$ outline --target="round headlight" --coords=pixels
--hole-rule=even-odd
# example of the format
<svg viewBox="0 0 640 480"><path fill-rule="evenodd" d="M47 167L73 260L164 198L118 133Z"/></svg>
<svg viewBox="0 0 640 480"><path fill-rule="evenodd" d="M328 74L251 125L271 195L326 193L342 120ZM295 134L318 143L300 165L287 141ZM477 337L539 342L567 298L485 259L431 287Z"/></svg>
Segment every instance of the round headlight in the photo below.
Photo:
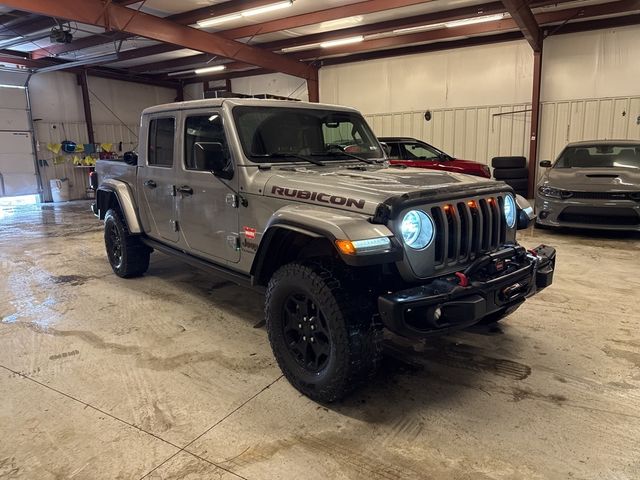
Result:
<svg viewBox="0 0 640 480"><path fill-rule="evenodd" d="M419 210L411 210L405 214L400 227L403 239L406 245L414 249L422 249L427 247L433 239L434 235L434 224L430 217L425 213Z"/></svg>
<svg viewBox="0 0 640 480"><path fill-rule="evenodd" d="M510 195L506 195L504 201L504 213L507 224L509 228L513 228L515 226L517 213L516 210L516 206L514 198Z"/></svg>

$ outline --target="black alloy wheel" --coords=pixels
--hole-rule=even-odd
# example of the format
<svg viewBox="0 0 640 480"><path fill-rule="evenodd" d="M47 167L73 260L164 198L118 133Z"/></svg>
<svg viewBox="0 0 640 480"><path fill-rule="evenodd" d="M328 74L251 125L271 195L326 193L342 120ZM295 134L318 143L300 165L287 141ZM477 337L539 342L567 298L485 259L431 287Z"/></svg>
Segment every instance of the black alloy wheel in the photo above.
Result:
<svg viewBox="0 0 640 480"><path fill-rule="evenodd" d="M317 373L325 367L331 355L331 340L330 331L325 316L310 297L302 292L290 294L284 303L283 314L284 318L283 327L283 333L289 352L298 364L310 372Z"/></svg>

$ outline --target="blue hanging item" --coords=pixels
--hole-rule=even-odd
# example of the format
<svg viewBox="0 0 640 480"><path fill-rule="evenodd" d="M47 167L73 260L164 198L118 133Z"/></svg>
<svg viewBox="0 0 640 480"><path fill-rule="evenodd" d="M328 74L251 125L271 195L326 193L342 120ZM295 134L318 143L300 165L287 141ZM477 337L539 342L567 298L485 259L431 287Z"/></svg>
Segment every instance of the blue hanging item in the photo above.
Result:
<svg viewBox="0 0 640 480"><path fill-rule="evenodd" d="M61 143L62 150L67 153L74 153L76 148L76 143L69 141L66 140Z"/></svg>
<svg viewBox="0 0 640 480"><path fill-rule="evenodd" d="M95 153L95 145L93 144L84 144L84 153L88 155Z"/></svg>

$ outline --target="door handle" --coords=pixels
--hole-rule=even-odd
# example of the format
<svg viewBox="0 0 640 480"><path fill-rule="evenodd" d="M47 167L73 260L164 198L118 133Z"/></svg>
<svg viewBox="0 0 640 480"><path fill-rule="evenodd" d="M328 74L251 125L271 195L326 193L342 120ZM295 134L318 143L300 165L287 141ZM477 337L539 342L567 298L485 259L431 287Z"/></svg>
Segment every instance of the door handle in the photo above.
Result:
<svg viewBox="0 0 640 480"><path fill-rule="evenodd" d="M188 196L193 194L193 190L191 187L187 186L182 186L178 188L177 189L178 192Z"/></svg>
<svg viewBox="0 0 640 480"><path fill-rule="evenodd" d="M157 187L157 185L155 181L152 180L148 180L144 182L144 186L148 188L153 189Z"/></svg>

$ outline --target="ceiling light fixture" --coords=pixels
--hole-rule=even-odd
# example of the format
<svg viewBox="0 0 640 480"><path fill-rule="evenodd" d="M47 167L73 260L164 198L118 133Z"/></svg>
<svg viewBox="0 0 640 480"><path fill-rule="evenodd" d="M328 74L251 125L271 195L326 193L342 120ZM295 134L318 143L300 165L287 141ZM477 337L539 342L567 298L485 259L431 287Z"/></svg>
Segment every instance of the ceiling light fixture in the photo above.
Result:
<svg viewBox="0 0 640 480"><path fill-rule="evenodd" d="M393 34L404 34L425 31L433 30L442 28L446 25L443 23L436 23L434 24L424 25L393 30Z"/></svg>
<svg viewBox="0 0 640 480"><path fill-rule="evenodd" d="M284 53L289 53L307 50L315 48L319 46L318 42L313 44L309 44L296 46L282 48L281 51Z"/></svg>
<svg viewBox="0 0 640 480"><path fill-rule="evenodd" d="M171 72L167 73L167 76L171 77L176 76L188 74L193 73L193 70L182 70L184 71L179 71Z"/></svg>
<svg viewBox="0 0 640 480"><path fill-rule="evenodd" d="M358 36L350 37L334 40L323 42L319 44L323 48L329 48L337 46L345 45L350 44L362 42L364 40L364 36L360 35Z"/></svg>
<svg viewBox="0 0 640 480"><path fill-rule="evenodd" d="M244 17L248 17L286 8L292 6L294 0L286 0L263 6L245 10L240 12L230 14L217 17L213 17L196 21L198 27L204 28L239 19Z"/></svg>
<svg viewBox="0 0 640 480"><path fill-rule="evenodd" d="M199 75L201 74L217 72L222 71L226 69L226 65L218 65L214 66L201 68L194 70L194 73Z"/></svg>
<svg viewBox="0 0 640 480"><path fill-rule="evenodd" d="M444 24L447 28L451 28L481 23L502 20L508 15L504 14L496 14L494 15L489 15L472 18L463 19L449 22L447 22Z"/></svg>

